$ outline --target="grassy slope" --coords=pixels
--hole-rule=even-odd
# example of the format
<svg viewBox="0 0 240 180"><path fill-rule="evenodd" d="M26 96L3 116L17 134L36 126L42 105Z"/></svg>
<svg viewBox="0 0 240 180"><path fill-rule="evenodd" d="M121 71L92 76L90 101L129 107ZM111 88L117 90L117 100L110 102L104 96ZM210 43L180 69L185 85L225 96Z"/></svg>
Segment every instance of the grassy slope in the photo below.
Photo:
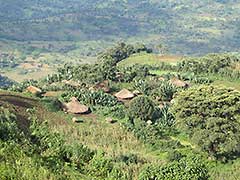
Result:
<svg viewBox="0 0 240 180"><path fill-rule="evenodd" d="M119 63L119 66L130 66L135 64L139 64L156 65L161 64L163 62L167 62L173 64L174 64L182 59L182 57L178 56L167 55L163 56L158 55L154 54L141 53L139 54L135 54L128 58L124 60Z"/></svg>
<svg viewBox="0 0 240 180"><path fill-rule="evenodd" d="M84 121L82 123L76 124L71 121L73 115L68 115L62 112L51 112L42 104L38 98L31 97L27 95L15 93L11 93L4 91L0 91L0 105L12 109L22 121L19 122L22 128L26 128L29 123L27 119L27 114L26 112L27 108L35 108L38 116L40 120L47 120L52 130L63 133L68 143L83 143L92 149L105 151L108 156L115 158L121 155L131 154L135 154L142 160L151 163L162 163L166 162L166 155L155 152L151 150L144 144L137 139L132 133L128 132L118 123L113 124L109 124L104 121L105 117L98 116L93 114L85 116L76 116ZM232 163L224 164L216 164L213 162L209 162L210 172L212 179L225 179L234 180L240 176L240 160L237 160ZM121 167L128 171L133 171L136 177L143 164L130 165L128 166L121 164ZM186 138L181 136L171 137L177 139L184 145L190 145Z"/></svg>
<svg viewBox="0 0 240 180"><path fill-rule="evenodd" d="M238 18L240 6L236 0L226 1L192 1L188 0L168 1L147 0L115 1L111 0L95 1L92 0L86 1L75 0L43 1L40 4L36 1L26 0L21 2L3 1L0 5L0 14L1 28L0 35L11 39L15 38L19 40L41 40L50 41L69 40L80 41L92 39L119 39L136 36L133 38L149 39L146 34L151 35L158 38L151 38L154 45L164 41L171 48L172 52L189 53L194 52L198 54L206 52L233 50L239 48L238 23Z"/></svg>
<svg viewBox="0 0 240 180"><path fill-rule="evenodd" d="M158 163L162 163L165 161L163 159L159 159L159 157L152 152L130 132L127 132L119 123L111 124L104 121L104 117L100 117L93 114L84 116L76 116L84 121L78 124L72 122L71 120L73 116L66 114L62 112L50 112L40 101L40 99L21 94L15 93L10 93L6 91L0 91L0 105L8 108L16 114L20 121L18 123L22 129L26 129L30 123L27 119L28 116L26 110L29 108L35 108L38 118L42 121L47 120L52 130L62 133L69 144L76 143L80 143L84 144L90 148L94 150L101 150L105 152L109 157L116 158L122 155L133 154L137 155L141 160L145 162ZM143 164L130 165L128 166L121 164L122 168L123 168L127 171L133 171L136 177Z"/></svg>
<svg viewBox="0 0 240 180"><path fill-rule="evenodd" d="M125 154L135 154L144 161L155 163L162 163L166 162L166 155L151 151L148 147L138 140L132 133L128 132L119 124L109 124L104 121L105 117L101 117L96 115L84 116L78 116L84 122L77 124L71 122L72 116L59 112L56 113L48 111L37 98L29 98L28 96L5 92L0 92L0 104L15 110L22 121L21 123L23 128L28 125L27 118L26 109L35 107L39 119L48 121L53 130L63 133L69 143L82 143L93 149L105 151L108 156L115 158ZM223 179L236 180L240 175L240 160L234 160L236 161L225 164L216 164L213 162L209 162L210 172L212 179ZM161 62L166 62L175 63L182 59L178 57L167 56L161 57L151 54L137 54L121 62L120 66L132 65L137 63L144 64L157 64ZM216 80L213 84L222 85L235 88L240 90L240 81L217 77L211 77ZM127 171L132 171L137 175L143 164L138 164L136 165L127 166L121 165ZM191 145L186 138L180 136L172 137L172 138L179 141L184 145ZM167 71L158 71L157 74L167 73Z"/></svg>

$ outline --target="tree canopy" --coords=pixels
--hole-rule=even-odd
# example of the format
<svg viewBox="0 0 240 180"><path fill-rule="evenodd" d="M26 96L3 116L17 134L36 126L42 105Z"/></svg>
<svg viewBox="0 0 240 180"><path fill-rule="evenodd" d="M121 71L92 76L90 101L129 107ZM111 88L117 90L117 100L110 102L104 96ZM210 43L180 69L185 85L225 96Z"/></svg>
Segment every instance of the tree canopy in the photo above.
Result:
<svg viewBox="0 0 240 180"><path fill-rule="evenodd" d="M201 86L201 87L189 89L178 94L174 104L172 110L175 113L177 125L180 129L188 134L193 142L197 144L201 149L209 153L209 155L218 159L224 160L234 158L239 156L240 150L240 93L236 90L230 88L226 88L214 86Z"/></svg>

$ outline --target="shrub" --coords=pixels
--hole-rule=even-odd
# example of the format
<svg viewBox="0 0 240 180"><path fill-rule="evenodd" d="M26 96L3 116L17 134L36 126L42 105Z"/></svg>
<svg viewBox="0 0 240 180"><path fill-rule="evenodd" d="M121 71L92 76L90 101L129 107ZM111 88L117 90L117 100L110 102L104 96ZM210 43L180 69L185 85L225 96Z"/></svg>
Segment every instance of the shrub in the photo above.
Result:
<svg viewBox="0 0 240 180"><path fill-rule="evenodd" d="M162 81L157 88L156 88L151 92L151 96L152 96L159 100L164 101L170 101L173 97L173 95L177 92L177 88L173 85L167 81Z"/></svg>
<svg viewBox="0 0 240 180"><path fill-rule="evenodd" d="M105 157L103 152L98 152L89 163L86 170L86 174L87 174L93 177L101 179L107 178L113 169L113 163L111 159Z"/></svg>
<svg viewBox="0 0 240 180"><path fill-rule="evenodd" d="M57 99L59 98L53 97L46 97L42 99L42 101L49 111L56 112L61 110L62 108L62 103Z"/></svg>
<svg viewBox="0 0 240 180"><path fill-rule="evenodd" d="M173 127L171 126L175 125L175 119L172 113L170 112L169 108L170 107L166 105L160 110L160 114L158 119L157 122L159 125L166 128L167 127Z"/></svg>
<svg viewBox="0 0 240 180"><path fill-rule="evenodd" d="M137 90L141 92L142 94L149 95L151 91L152 88L149 83L145 80L141 79L137 80L135 80L134 83L133 87Z"/></svg>
<svg viewBox="0 0 240 180"><path fill-rule="evenodd" d="M106 107L100 106L102 107L97 106L96 109L98 112L98 113L103 115L104 116L112 116L114 118L120 119L124 119L126 116L126 108L125 106L121 104L117 104L117 105L110 107Z"/></svg>
<svg viewBox="0 0 240 180"><path fill-rule="evenodd" d="M63 167L64 161L64 157L65 151L64 140L61 134L54 132L50 132L48 127L47 122L39 123L35 117L31 117L32 119L32 123L30 127L30 141L33 146L32 148L35 152L33 153L41 154L41 156L44 160L44 165L51 169L52 171L56 172L60 171Z"/></svg>
<svg viewBox="0 0 240 180"><path fill-rule="evenodd" d="M139 176L139 180L207 180L209 176L208 175L208 171L205 164L204 163L199 157L189 156L187 157L182 158L178 161L174 161L165 165L159 166L155 165L151 165L144 168L141 172Z"/></svg>
<svg viewBox="0 0 240 180"><path fill-rule="evenodd" d="M136 164L139 162L139 159L137 155L133 154L123 154L125 155L120 155L117 159L117 161L122 162L123 162L128 165L133 164L131 163Z"/></svg>
<svg viewBox="0 0 240 180"><path fill-rule="evenodd" d="M116 63L121 61L121 60L125 59L131 55L137 53L144 52L151 53L152 51L153 50L148 48L143 44L139 44L139 43L133 46L133 45L123 43L122 41L121 43L119 43L115 46L114 47L109 49L105 52L101 54L100 54L99 58L106 59L113 59Z"/></svg>
<svg viewBox="0 0 240 180"><path fill-rule="evenodd" d="M129 116L132 118L138 118L144 121L151 120L155 119L154 118L156 107L153 101L149 98L145 96L140 96L135 98L130 102L129 109Z"/></svg>
<svg viewBox="0 0 240 180"><path fill-rule="evenodd" d="M234 63L239 62L239 58L237 56L229 54L210 54L203 57L197 58L189 58L184 60L179 63L178 63L177 67L179 71L192 72L199 74L200 73L218 73L222 74L226 76L227 75L232 76L232 73L229 73L228 69L231 68L231 67ZM233 69L230 71L233 72Z"/></svg>
<svg viewBox="0 0 240 180"><path fill-rule="evenodd" d="M150 74L148 66L144 65L136 64L138 65L124 67L119 69L119 73L122 75L118 78L118 81L125 82L131 82L135 79L142 79L146 77L146 76Z"/></svg>
<svg viewBox="0 0 240 180"><path fill-rule="evenodd" d="M167 159L171 162L174 161L178 161L185 156L183 155L178 151L174 150L175 151L170 151L168 154L168 155Z"/></svg>
<svg viewBox="0 0 240 180"><path fill-rule="evenodd" d="M69 162L71 165L72 166L77 168L77 169L82 171L83 174L84 170L84 167L93 159L95 152L91 150L87 147L81 144L72 144L74 145L70 145L66 146L65 151L65 161Z"/></svg>
<svg viewBox="0 0 240 180"><path fill-rule="evenodd" d="M109 94L105 93L102 91L92 91L84 89L80 89L80 90L69 91L65 93L62 94L61 97L63 101L70 101L68 100L72 97L75 97L81 102L87 105L94 106L103 106L112 107L118 104L118 99L113 96Z"/></svg>
<svg viewBox="0 0 240 180"><path fill-rule="evenodd" d="M10 112L9 111L9 110L2 107L0 109L0 140L5 141L15 141L17 142L21 140L22 135L20 130L17 125L16 120L16 116Z"/></svg>
<svg viewBox="0 0 240 180"><path fill-rule="evenodd" d="M197 144L203 150L209 153L210 157L211 156L222 160L234 158L239 155L240 151L240 144L238 143L240 140L240 124L239 120L240 108L240 92L229 88L224 88L212 86L201 86L201 87L190 89L186 91L180 93L176 99L174 104L172 110L175 114L176 118L176 122L179 129L188 133L193 142Z"/></svg>

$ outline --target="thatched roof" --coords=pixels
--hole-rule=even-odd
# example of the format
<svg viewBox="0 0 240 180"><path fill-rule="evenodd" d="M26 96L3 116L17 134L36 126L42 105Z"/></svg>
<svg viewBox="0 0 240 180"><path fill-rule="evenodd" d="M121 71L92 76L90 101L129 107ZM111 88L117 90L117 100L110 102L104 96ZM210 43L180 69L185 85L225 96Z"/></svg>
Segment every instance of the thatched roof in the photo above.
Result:
<svg viewBox="0 0 240 180"><path fill-rule="evenodd" d="M42 93L42 90L34 86L29 86L28 88L27 86L27 91L33 94L38 94Z"/></svg>
<svg viewBox="0 0 240 180"><path fill-rule="evenodd" d="M139 90L135 90L134 89L133 94L138 95L142 94Z"/></svg>
<svg viewBox="0 0 240 180"><path fill-rule="evenodd" d="M115 98L116 97L119 99L132 99L135 95L133 93L126 89L122 89L121 91L115 94Z"/></svg>
<svg viewBox="0 0 240 180"><path fill-rule="evenodd" d="M163 77L159 77L158 80L163 81L167 80Z"/></svg>
<svg viewBox="0 0 240 180"><path fill-rule="evenodd" d="M77 87L81 86L81 84L72 80L62 80L62 84L63 83L67 85L74 86L72 87Z"/></svg>
<svg viewBox="0 0 240 180"><path fill-rule="evenodd" d="M109 81L107 80L104 81L99 83L97 83L94 87L93 85L93 89L102 90L107 93L111 92L110 91L109 85Z"/></svg>
<svg viewBox="0 0 240 180"><path fill-rule="evenodd" d="M170 80L170 83L178 87L188 87L189 85L187 82L180 80L176 78L174 78Z"/></svg>
<svg viewBox="0 0 240 180"><path fill-rule="evenodd" d="M79 114L83 114L89 112L89 107L86 106L81 104L77 99L78 98L73 97L69 103L65 103L64 106L65 110L70 113Z"/></svg>

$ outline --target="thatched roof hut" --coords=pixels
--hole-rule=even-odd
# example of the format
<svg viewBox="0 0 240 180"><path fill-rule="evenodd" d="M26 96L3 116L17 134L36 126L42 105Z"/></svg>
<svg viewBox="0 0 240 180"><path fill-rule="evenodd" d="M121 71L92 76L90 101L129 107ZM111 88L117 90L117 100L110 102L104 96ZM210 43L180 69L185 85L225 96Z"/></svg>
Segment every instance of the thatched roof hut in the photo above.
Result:
<svg viewBox="0 0 240 180"><path fill-rule="evenodd" d="M189 84L187 82L180 80L176 78L174 78L170 80L170 83L176 86L177 87L181 87L185 88L189 86Z"/></svg>
<svg viewBox="0 0 240 180"><path fill-rule="evenodd" d="M29 88L28 86L26 90L31 93L34 94L41 94L42 92L42 90L34 86L29 86Z"/></svg>
<svg viewBox="0 0 240 180"><path fill-rule="evenodd" d="M133 94L133 93L126 89L122 89L121 91L115 94L115 98L116 97L119 99L125 100L128 99L132 99L132 98L136 96Z"/></svg>
<svg viewBox="0 0 240 180"><path fill-rule="evenodd" d="M80 87L81 85L81 84L72 80L62 80L62 84L63 83L67 85L69 85L75 87Z"/></svg>
<svg viewBox="0 0 240 180"><path fill-rule="evenodd" d="M89 111L89 107L86 106L81 104L77 99L78 98L73 97L69 103L65 103L64 106L65 111L69 113L77 114L81 114L88 113Z"/></svg>
<svg viewBox="0 0 240 180"><path fill-rule="evenodd" d="M109 81L107 80L104 81L99 83L98 83L94 86L93 87L93 88L98 90L102 90L106 93L109 93L110 91L109 85Z"/></svg>
<svg viewBox="0 0 240 180"><path fill-rule="evenodd" d="M163 81L167 80L163 77L159 77L158 80Z"/></svg>
<svg viewBox="0 0 240 180"><path fill-rule="evenodd" d="M142 94L139 90L135 90L134 89L133 94L137 96L138 95Z"/></svg>

